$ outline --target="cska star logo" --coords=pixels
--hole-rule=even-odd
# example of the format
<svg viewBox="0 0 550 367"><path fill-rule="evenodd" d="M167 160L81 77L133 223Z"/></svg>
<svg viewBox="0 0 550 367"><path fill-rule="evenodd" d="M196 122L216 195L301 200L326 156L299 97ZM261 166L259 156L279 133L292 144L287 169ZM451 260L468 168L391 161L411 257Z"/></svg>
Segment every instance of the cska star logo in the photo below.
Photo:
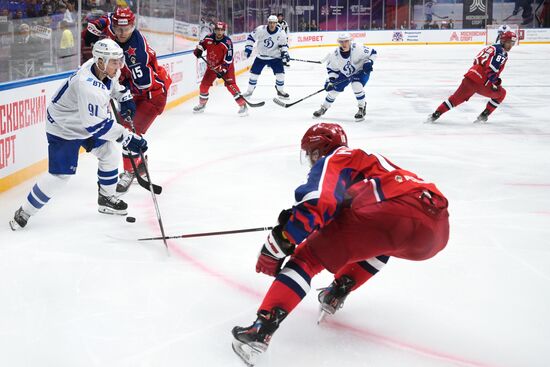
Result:
<svg viewBox="0 0 550 367"><path fill-rule="evenodd" d="M136 54L136 48L129 47L126 51L126 53L130 56L135 56Z"/></svg>

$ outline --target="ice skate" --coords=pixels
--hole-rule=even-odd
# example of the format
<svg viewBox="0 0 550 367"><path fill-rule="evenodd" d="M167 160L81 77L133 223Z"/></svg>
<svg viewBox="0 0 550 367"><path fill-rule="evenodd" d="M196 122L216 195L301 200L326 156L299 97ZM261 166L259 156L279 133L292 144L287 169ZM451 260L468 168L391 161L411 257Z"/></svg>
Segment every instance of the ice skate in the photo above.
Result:
<svg viewBox="0 0 550 367"><path fill-rule="evenodd" d="M14 219L10 220L9 224L12 230L15 231L25 227L30 217L30 214L26 213L21 207L14 213Z"/></svg>
<svg viewBox="0 0 550 367"><path fill-rule="evenodd" d="M127 192L130 186L134 180L135 179L135 175L133 172L125 171L121 174L120 175L119 180L117 184L116 191L116 192L120 193L124 193Z"/></svg>
<svg viewBox="0 0 550 367"><path fill-rule="evenodd" d="M362 105L364 106L360 106L357 113L356 113L354 117L356 121L357 122L364 121L366 113L366 105Z"/></svg>
<svg viewBox="0 0 550 367"><path fill-rule="evenodd" d="M277 92L277 96L282 99L289 99L289 94L287 93L283 90L276 87Z"/></svg>
<svg viewBox="0 0 550 367"><path fill-rule="evenodd" d="M246 92L241 95L246 98L247 97L248 97L252 96L253 92L253 90L247 90Z"/></svg>
<svg viewBox="0 0 550 367"><path fill-rule="evenodd" d="M203 113L205 109L206 104L202 104L200 103L194 107L193 108L193 113L199 114L197 113Z"/></svg>
<svg viewBox="0 0 550 367"><path fill-rule="evenodd" d="M238 113L239 116L242 117L248 116L248 108L246 104L242 104L244 105L240 106Z"/></svg>
<svg viewBox="0 0 550 367"><path fill-rule="evenodd" d="M318 298L320 305L320 313L318 323L319 323L324 319L326 315L332 315L339 309L343 307L346 298L355 284L354 280L348 276L345 275L340 278L333 281L328 287L319 289L320 291Z"/></svg>
<svg viewBox="0 0 550 367"><path fill-rule="evenodd" d="M121 216L127 215L127 209L128 205L122 200L113 195L114 196L106 196L98 192L98 210L100 213L116 215L123 215Z"/></svg>
<svg viewBox="0 0 550 367"><path fill-rule="evenodd" d="M435 111L435 112L429 115L425 122L426 123L434 123L441 115L441 113L437 111Z"/></svg>
<svg viewBox="0 0 550 367"><path fill-rule="evenodd" d="M323 106L321 106L320 109L314 112L313 115L314 118L318 118L325 114L325 113L327 110L327 108Z"/></svg>
<svg viewBox="0 0 550 367"><path fill-rule="evenodd" d="M260 357L267 349L271 338L273 334L287 315L287 312L280 308L276 307L270 312L264 311L260 311L256 320L250 327L241 327L237 326L232 329L233 338L232 347L234 351L243 361L246 365L250 367L255 365Z"/></svg>
<svg viewBox="0 0 550 367"><path fill-rule="evenodd" d="M488 120L489 112L486 108L477 118L474 122L475 123L486 123Z"/></svg>

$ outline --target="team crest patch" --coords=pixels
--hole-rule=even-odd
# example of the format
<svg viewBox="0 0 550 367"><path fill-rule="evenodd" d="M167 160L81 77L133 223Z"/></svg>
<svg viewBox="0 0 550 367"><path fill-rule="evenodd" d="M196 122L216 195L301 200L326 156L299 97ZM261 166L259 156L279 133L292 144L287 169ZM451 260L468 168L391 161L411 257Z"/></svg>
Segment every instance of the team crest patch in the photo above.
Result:
<svg viewBox="0 0 550 367"><path fill-rule="evenodd" d="M404 181L402 176L398 175L396 175L395 178L396 181L400 183L402 183Z"/></svg>

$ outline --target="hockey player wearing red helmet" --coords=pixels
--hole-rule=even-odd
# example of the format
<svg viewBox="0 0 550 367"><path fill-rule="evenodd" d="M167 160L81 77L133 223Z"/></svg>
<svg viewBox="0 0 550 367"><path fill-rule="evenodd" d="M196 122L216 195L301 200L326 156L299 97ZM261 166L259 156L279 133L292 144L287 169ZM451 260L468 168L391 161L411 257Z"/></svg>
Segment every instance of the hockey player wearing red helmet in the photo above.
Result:
<svg viewBox="0 0 550 367"><path fill-rule="evenodd" d="M516 43L517 39L517 35L511 31L506 31L500 35L499 43L486 47L477 55L472 66L465 75L458 89L431 114L428 117L427 122L434 122L444 113L468 100L476 93L486 97L490 98L485 109L474 122L486 122L489 116L502 102L506 95L506 91L502 86L502 81L500 75L503 71L508 58L508 53Z"/></svg>
<svg viewBox="0 0 550 367"><path fill-rule="evenodd" d="M220 77L224 80L226 88L232 95L237 103L240 107L238 112L240 116L246 116L248 112L245 100L242 98L240 90L236 83L233 59L233 45L231 39L224 34L227 28L226 23L220 21L215 24L213 33L206 36L201 40L194 50L194 55L199 59L206 50L206 59L209 65L206 70L200 85L200 91L199 104L193 108L194 113L203 113L209 98L209 90L215 80Z"/></svg>
<svg viewBox="0 0 550 367"><path fill-rule="evenodd" d="M164 68L158 64L155 51L149 45L145 37L135 27L135 16L131 9L118 7L115 11L89 23L83 34L84 44L89 45L104 37L112 39L124 50L125 60L125 65L122 70L121 83L129 88L136 104L136 110L130 113L137 133L141 135L145 134L153 122L164 110L171 81L170 77ZM123 149L123 161L124 171L121 175L117 188L117 192L126 192L135 178L135 174L130 161L131 156L140 170L143 166L139 155ZM128 129L130 125L126 122Z"/></svg>
<svg viewBox="0 0 550 367"><path fill-rule="evenodd" d="M412 172L402 169L377 153L348 148L347 136L340 125L328 123L321 123L311 126L302 138L301 147L312 166L306 183L295 189L296 204L290 209L284 210L279 214L278 223L269 234L260 252L255 271L276 277L257 312L257 319L250 327L233 327L233 349L247 364L252 365L267 348L273 334L285 318L300 302L310 290L311 279L325 268L335 275L334 281L317 295L324 315L332 314L341 307L347 296L373 276L386 264L390 256L411 260L425 260L434 256L446 246L449 236L448 201L433 183L426 182ZM289 260L282 266L285 259L290 256Z"/></svg>

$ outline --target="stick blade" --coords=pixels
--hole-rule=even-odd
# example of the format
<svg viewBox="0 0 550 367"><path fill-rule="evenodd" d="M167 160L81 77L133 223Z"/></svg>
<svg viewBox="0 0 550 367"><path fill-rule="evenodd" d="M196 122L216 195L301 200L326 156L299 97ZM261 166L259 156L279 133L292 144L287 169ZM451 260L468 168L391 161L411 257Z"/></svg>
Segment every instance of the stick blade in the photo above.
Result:
<svg viewBox="0 0 550 367"><path fill-rule="evenodd" d="M274 98L273 101L276 104L282 107L286 108L287 106L287 104L279 99L278 98Z"/></svg>

